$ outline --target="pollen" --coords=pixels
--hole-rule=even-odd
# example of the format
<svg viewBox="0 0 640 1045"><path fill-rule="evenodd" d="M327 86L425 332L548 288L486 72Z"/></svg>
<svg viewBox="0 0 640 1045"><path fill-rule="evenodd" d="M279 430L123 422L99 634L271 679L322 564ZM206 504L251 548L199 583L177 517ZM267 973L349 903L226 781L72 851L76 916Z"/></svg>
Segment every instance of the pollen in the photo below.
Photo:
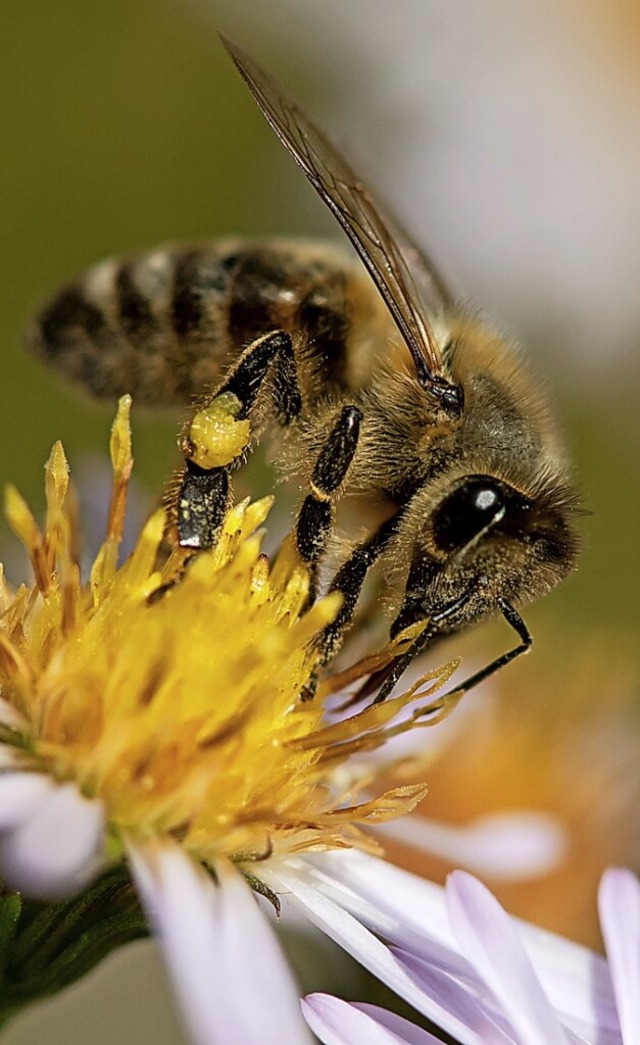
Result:
<svg viewBox="0 0 640 1045"><path fill-rule="evenodd" d="M272 563L261 551L261 536L272 498L238 504L228 512L217 547L192 557L182 549L167 550L167 523L162 510L150 516L129 559L118 564L131 469L130 397L122 397L112 431L110 448L113 476L105 537L86 580L81 575L75 501L63 447L56 443L46 466L46 515L42 529L15 487L7 488L5 510L10 525L29 553L34 581L13 591L4 580L0 592L0 703L12 713L1 715L0 742L14 753L23 767L45 773L58 782L73 782L83 797L101 801L111 844L126 836L170 836L203 863L224 856L242 862L294 851L352 846L375 848L362 826L408 812L424 795L425 787L414 785L380 793L373 771L353 770L355 756L372 751L415 724L432 724L451 709L436 693L456 665L446 665L402 696L348 715L328 714L329 695L399 652L398 644L337 676L330 667L318 685L318 636L339 610L342 596L334 594L308 605L309 578L290 538Z"/></svg>
<svg viewBox="0 0 640 1045"><path fill-rule="evenodd" d="M189 426L187 437L188 444L193 447L193 452L188 456L199 466L205 469L227 465L246 450L251 435L250 420L238 418L241 408L241 401L232 392L223 392L196 413Z"/></svg>

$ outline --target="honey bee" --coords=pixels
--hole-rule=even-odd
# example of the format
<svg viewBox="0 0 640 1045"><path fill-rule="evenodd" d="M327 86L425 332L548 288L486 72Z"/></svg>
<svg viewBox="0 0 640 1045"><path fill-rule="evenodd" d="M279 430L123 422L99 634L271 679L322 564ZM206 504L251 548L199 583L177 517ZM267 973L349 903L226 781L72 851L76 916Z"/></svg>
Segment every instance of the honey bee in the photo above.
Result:
<svg viewBox="0 0 640 1045"><path fill-rule="evenodd" d="M579 546L574 521L577 503L561 445L540 387L512 344L458 305L433 264L375 198L327 138L273 80L233 43L222 40L271 127L339 222L356 252L314 242L225 240L191 247L171 246L94 266L43 309L29 334L30 347L99 397L113 397L129 391L137 401L152 404L190 403L197 396L205 411L219 411L238 435L225 458L210 460L200 452L196 426L187 427L181 445L185 463L173 506L177 541L193 551L214 545L231 497L230 474L268 427L286 433L278 443L287 471L301 477L307 491L297 514L294 540L315 586L335 525L336 502L344 491L362 494L377 522L364 539L345 545L328 588L343 593L343 607L321 639L327 659L340 645L352 621L369 571L378 561L396 585L392 638L418 622L427 622L418 637L368 685L384 700L411 659L438 636L458 631L498 611L517 633L520 642L465 681L462 690L474 685L531 647L531 637L515 606L541 597L573 570Z"/></svg>

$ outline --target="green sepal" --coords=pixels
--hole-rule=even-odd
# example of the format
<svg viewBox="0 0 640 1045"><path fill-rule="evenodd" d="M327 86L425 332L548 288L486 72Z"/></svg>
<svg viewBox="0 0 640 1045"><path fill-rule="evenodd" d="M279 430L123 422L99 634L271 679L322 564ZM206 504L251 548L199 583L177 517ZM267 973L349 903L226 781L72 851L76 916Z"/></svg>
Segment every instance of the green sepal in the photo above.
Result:
<svg viewBox="0 0 640 1045"><path fill-rule="evenodd" d="M4 983L5 972L11 953L11 947L15 938L22 910L23 903L19 894L11 893L3 893L0 897L0 983Z"/></svg>
<svg viewBox="0 0 640 1045"><path fill-rule="evenodd" d="M18 894L5 894L0 901L0 1022L31 1001L57 993L85 975L113 950L130 941L148 935L148 928L125 866L119 864L111 868L82 892L68 900L56 903L44 903L22 899Z"/></svg>

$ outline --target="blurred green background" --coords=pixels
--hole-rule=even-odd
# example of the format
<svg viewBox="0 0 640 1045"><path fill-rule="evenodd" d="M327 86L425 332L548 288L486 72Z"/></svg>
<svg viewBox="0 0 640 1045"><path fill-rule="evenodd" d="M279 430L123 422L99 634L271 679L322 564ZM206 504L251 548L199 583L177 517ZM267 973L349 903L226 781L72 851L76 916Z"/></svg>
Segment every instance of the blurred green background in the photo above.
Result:
<svg viewBox="0 0 640 1045"><path fill-rule="evenodd" d="M113 0L102 3L23 4L9 0L1 10L3 48L0 126L2 130L1 191L1 265L4 305L0 319L3 348L0 473L12 476L30 498L41 498L41 466L54 439L61 437L71 459L87 449L103 451L112 408L96 408L22 353L20 334L31 312L62 282L99 258L175 239L198 239L222 233L270 233L283 227L286 194L276 181L278 153L266 135L255 133L261 124L213 31L193 9L147 0L130 4ZM172 461L176 422L151 419L136 427L138 477L156 489Z"/></svg>
<svg viewBox="0 0 640 1045"><path fill-rule="evenodd" d="M464 294L503 318L548 378L562 415L586 505L594 514L583 522L588 548L576 578L527 615L543 653L514 670L531 679L556 657L562 660L596 635L629 665L630 690L637 691L639 462L640 237L628 256L617 243L606 207L618 206L622 225L639 229L637 193L640 157L625 150L640 95L640 31L633 4L564 4L562 14L542 14L539 5L472 4L363 2L186 3L179 0L58 0L57 4L3 0L0 10L0 343L0 478L15 482L38 510L42 505L42 467L54 440L61 437L73 465L106 448L112 409L89 402L23 353L19 338L31 313L59 284L102 257L168 241L228 234L336 234L330 220L267 127L216 39L215 26L221 27L283 79L385 189L406 219L419 207L418 227ZM594 163L592 205L572 216L570 203L586 173L577 160L575 183L554 174L554 141L533 161L524 148L511 163L510 127L525 127L524 139L536 142L537 124L561 105L553 82L544 95L545 60L552 70L573 68L566 127L593 128L595 156L599 129L604 128L603 157L619 139L630 195ZM497 233L464 235L464 225L493 230L499 215L524 213L529 203L503 201L479 173L489 169L509 185L531 184L558 198L528 201L549 216L549 227L539 231L548 256L531 246L514 217L511 228L518 260L517 294L512 263ZM137 479L153 500L175 461L177 418L136 415L134 429ZM562 280L551 273L566 249L563 272L577 271L567 312L543 306L549 286L563 298ZM146 1031L132 1028L120 1041L175 1041L179 1031L147 1013ZM110 1030L85 1029L72 1039L68 1012L59 1041L111 1041ZM9 1031L10 1042L44 1041L39 1025L26 1021ZM601 292L594 292L591 268L580 299L581 264L587 256L602 267ZM581 92L581 68L607 90ZM567 216L565 241L555 241L556 212ZM608 327L615 333L588 344L588 331ZM7 527L0 530L0 550L12 561ZM587 235L585 222L601 213L600 226ZM528 78L526 70L540 67L542 87ZM626 303L623 334L616 325ZM627 278L630 290L616 296Z"/></svg>

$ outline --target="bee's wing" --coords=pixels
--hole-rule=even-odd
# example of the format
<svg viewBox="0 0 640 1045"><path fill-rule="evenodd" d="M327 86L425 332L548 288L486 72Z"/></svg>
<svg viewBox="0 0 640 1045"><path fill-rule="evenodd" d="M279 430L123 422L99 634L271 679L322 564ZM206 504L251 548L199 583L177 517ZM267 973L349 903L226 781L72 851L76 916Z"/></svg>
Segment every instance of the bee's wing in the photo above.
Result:
<svg viewBox="0 0 640 1045"><path fill-rule="evenodd" d="M427 320L420 289L427 286L434 290L443 304L450 303L451 297L439 275L409 237L383 209L321 130L309 120L271 77L233 43L222 35L223 42L271 126L345 230L381 293L411 353L421 383L450 406L459 409L461 391L449 381L437 342Z"/></svg>

